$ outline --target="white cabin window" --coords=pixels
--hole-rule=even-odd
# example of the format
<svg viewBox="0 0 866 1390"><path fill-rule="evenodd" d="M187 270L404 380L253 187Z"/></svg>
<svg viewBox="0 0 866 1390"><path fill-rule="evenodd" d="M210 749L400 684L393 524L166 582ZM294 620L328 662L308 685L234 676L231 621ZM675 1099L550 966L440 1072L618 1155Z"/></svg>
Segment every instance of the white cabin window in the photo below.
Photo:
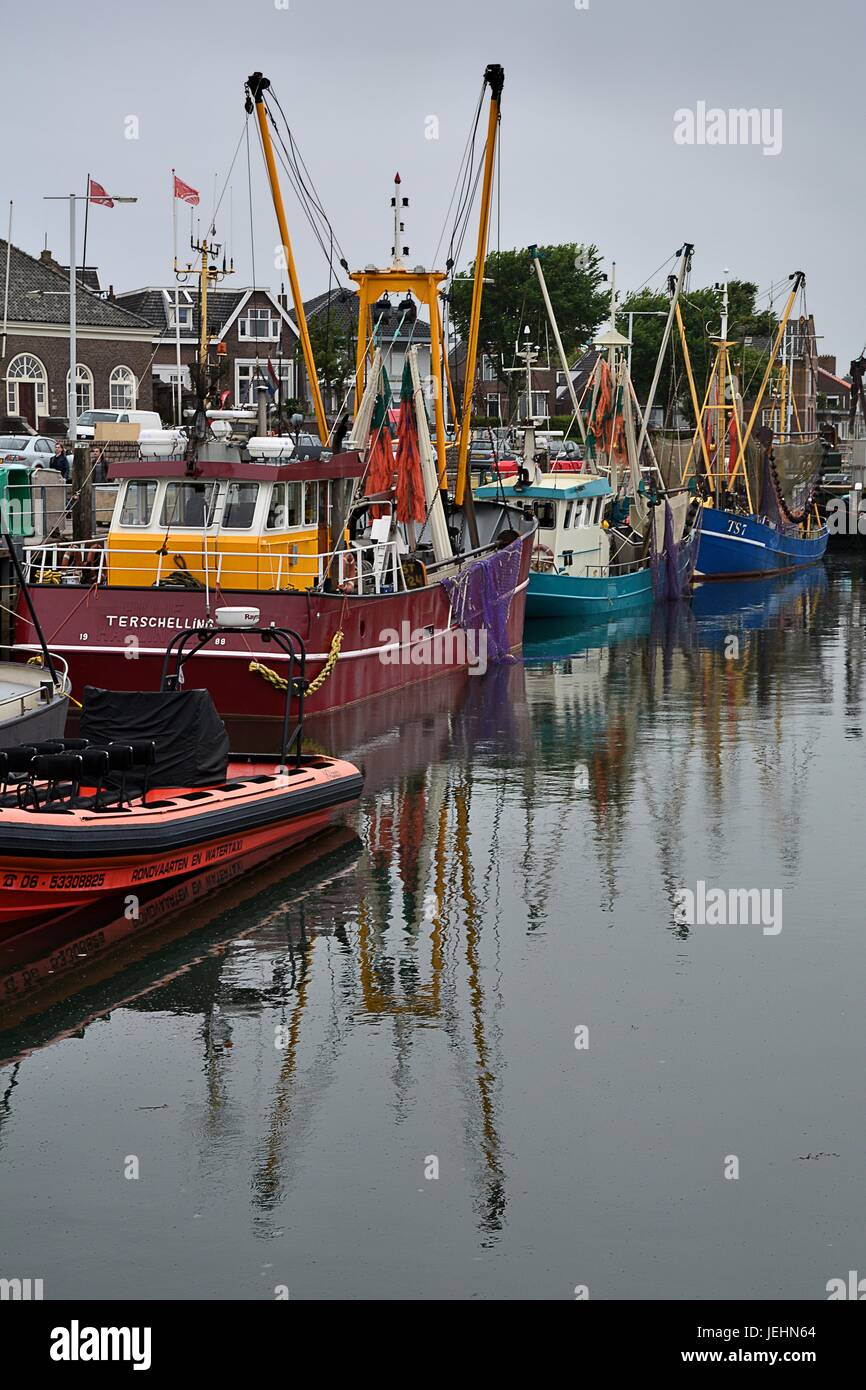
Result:
<svg viewBox="0 0 866 1390"><path fill-rule="evenodd" d="M150 524L157 492L157 481L133 479L126 482L120 517L121 526L146 527Z"/></svg>
<svg viewBox="0 0 866 1390"><path fill-rule="evenodd" d="M569 529L572 524L572 517L575 505L574 502L570 502L566 505L563 525L563 529Z"/></svg>
<svg viewBox="0 0 866 1390"><path fill-rule="evenodd" d="M266 524L269 530L295 529L303 525L303 483L277 483L273 488Z"/></svg>
<svg viewBox="0 0 866 1390"><path fill-rule="evenodd" d="M170 482L167 487L161 513L161 525L188 528L202 528L212 522L217 492L217 483L185 482L181 483Z"/></svg>
<svg viewBox="0 0 866 1390"><path fill-rule="evenodd" d="M225 529L251 529L254 519L259 488L258 482L229 482L222 524Z"/></svg>

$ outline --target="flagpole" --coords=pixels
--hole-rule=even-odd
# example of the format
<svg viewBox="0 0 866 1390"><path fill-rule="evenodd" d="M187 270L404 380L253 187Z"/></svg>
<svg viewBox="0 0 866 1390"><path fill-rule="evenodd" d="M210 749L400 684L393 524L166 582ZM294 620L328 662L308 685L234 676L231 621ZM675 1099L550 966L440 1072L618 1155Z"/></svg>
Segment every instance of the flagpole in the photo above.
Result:
<svg viewBox="0 0 866 1390"><path fill-rule="evenodd" d="M179 308L179 281L177 275L176 224L176 171L172 167L172 186L171 193L172 215L173 249L173 265L175 276L175 335L176 357L176 424L179 428L182 424L182 405L181 354Z"/></svg>
<svg viewBox="0 0 866 1390"><path fill-rule="evenodd" d="M89 208L90 198L90 183L91 177L88 172L87 178L85 198L85 216L83 240L82 265L83 271L86 267L86 256Z"/></svg>
<svg viewBox="0 0 866 1390"><path fill-rule="evenodd" d="M76 198L73 192L69 197L69 341L70 375L68 398L68 410L69 414L68 437L74 448L77 440L77 342L76 301L76 249L75 206Z"/></svg>

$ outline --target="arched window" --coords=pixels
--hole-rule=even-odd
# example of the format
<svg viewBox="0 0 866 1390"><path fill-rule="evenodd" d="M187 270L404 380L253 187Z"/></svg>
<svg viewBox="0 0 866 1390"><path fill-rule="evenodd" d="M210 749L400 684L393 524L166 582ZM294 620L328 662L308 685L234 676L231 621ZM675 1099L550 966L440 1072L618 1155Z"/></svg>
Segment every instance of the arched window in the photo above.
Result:
<svg viewBox="0 0 866 1390"><path fill-rule="evenodd" d="M47 374L43 363L32 354L22 353L12 359L6 372L7 388L7 410L9 414L24 416L36 428L38 415L47 413Z"/></svg>
<svg viewBox="0 0 866 1390"><path fill-rule="evenodd" d="M93 375L89 368L81 362L76 365L76 412L78 416L93 408ZM70 374L67 372L66 381L67 403L69 395Z"/></svg>
<svg viewBox="0 0 866 1390"><path fill-rule="evenodd" d="M110 397L109 404L112 409L121 410L135 409L137 384L134 374L128 366L120 365L112 370L109 381Z"/></svg>

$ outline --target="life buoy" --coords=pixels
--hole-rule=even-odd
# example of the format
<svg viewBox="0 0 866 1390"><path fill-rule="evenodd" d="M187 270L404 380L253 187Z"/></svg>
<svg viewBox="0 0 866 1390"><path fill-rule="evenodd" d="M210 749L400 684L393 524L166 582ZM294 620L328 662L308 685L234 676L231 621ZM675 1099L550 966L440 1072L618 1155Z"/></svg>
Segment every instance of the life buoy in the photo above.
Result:
<svg viewBox="0 0 866 1390"><path fill-rule="evenodd" d="M356 555L353 551L347 551L345 557L342 568L343 576L342 582L338 586L340 592L347 593L354 592L356 588L358 571Z"/></svg>
<svg viewBox="0 0 866 1390"><path fill-rule="evenodd" d="M532 568L537 572L549 572L555 568L555 556L553 550L546 545L539 542L533 547L532 558Z"/></svg>

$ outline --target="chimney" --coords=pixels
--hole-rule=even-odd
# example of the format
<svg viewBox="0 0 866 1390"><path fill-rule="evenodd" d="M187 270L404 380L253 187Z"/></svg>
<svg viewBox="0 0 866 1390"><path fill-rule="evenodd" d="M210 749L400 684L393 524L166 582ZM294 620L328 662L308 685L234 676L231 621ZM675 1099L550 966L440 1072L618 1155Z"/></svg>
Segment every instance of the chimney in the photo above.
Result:
<svg viewBox="0 0 866 1390"><path fill-rule="evenodd" d="M59 268L53 257L52 252L46 248L40 252L39 260L43 263L54 269Z"/></svg>

